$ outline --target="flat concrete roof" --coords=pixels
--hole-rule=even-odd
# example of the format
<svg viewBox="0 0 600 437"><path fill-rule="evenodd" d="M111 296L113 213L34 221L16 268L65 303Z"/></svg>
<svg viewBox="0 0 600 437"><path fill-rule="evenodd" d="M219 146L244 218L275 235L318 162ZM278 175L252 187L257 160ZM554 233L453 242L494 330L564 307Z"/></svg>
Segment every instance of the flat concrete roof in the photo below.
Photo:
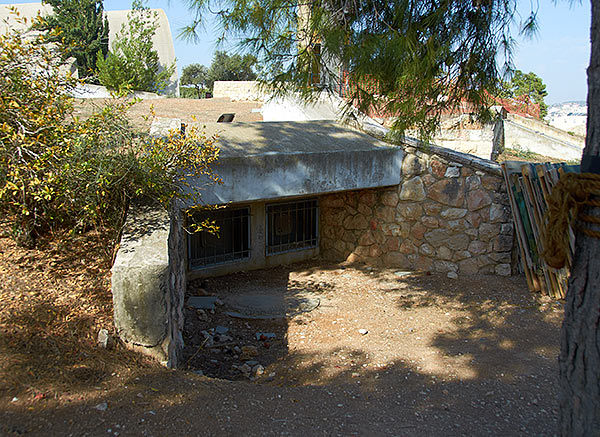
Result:
<svg viewBox="0 0 600 437"><path fill-rule="evenodd" d="M210 186L205 178L191 180L190 191L200 190L203 204L225 204L313 195L342 191L396 185L400 183L403 152L401 148L390 145L369 135L331 121L314 121L235 123L219 123L201 124L208 135L217 134L221 153L215 169L224 183Z"/></svg>
<svg viewBox="0 0 600 437"><path fill-rule="evenodd" d="M198 123L199 127L203 125L208 136L217 135L222 158L251 156L275 154L308 154L312 153L373 151L383 148L390 149L390 145L369 135L337 123L333 121L321 120L317 121L233 123Z"/></svg>

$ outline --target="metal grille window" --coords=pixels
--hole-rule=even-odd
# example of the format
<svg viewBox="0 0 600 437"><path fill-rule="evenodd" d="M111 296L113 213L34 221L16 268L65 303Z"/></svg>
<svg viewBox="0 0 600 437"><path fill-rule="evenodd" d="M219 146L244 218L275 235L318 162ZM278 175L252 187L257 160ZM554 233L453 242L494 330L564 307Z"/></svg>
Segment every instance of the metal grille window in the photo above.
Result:
<svg viewBox="0 0 600 437"><path fill-rule="evenodd" d="M317 199L310 199L298 201L267 205L267 255L317 247L318 241L318 210Z"/></svg>
<svg viewBox="0 0 600 437"><path fill-rule="evenodd" d="M188 248L190 269L196 269L211 265L235 261L241 259L248 258L250 253L250 221L249 208L239 208L235 209L226 209L195 214L191 220L197 223L207 220L214 221L219 230L217 234L204 231L192 234L188 237Z"/></svg>

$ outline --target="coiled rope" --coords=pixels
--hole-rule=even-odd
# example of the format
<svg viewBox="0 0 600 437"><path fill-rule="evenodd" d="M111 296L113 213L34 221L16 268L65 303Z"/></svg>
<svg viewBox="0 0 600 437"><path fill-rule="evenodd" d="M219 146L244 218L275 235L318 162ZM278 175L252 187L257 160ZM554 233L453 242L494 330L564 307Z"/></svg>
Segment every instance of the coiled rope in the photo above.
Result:
<svg viewBox="0 0 600 437"><path fill-rule="evenodd" d="M600 217L593 216L582 212L585 207L600 207L600 175L592 173L564 173L559 181L553 188L548 203L548 208L546 212L546 224L543 235L545 249L542 254L548 265L555 268L561 268L565 265L569 251L568 228L575 220L587 224L600 225ZM600 232L580 225L576 228L588 236L600 239Z"/></svg>

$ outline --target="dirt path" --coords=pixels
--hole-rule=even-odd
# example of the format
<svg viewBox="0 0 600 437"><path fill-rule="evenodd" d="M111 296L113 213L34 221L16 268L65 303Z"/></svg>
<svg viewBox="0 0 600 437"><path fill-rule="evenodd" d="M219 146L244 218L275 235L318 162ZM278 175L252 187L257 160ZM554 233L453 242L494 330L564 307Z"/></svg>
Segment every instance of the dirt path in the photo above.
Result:
<svg viewBox="0 0 600 437"><path fill-rule="evenodd" d="M32 384L0 390L0 435L174 435L416 435L437 436L472 435L554 435L557 421L556 361L562 306L528 292L522 278L475 277L450 280L443 276L325 266L315 263L210 279L203 285L206 293L223 297L243 293L311 293L322 302L317 309L278 322L241 320L224 315L225 305L199 319L194 312L186 320L187 358L198 350L191 346L197 328L227 327L230 345L203 349L187 371L169 371L147 363L118 362L95 379L74 385L64 383L51 390L31 390ZM260 362L266 370L253 381L231 366L241 366L247 358L225 349L253 345L259 354L249 360ZM278 336L266 346L254 334L270 330ZM208 375L216 373L231 380L210 378L193 373L200 368Z"/></svg>

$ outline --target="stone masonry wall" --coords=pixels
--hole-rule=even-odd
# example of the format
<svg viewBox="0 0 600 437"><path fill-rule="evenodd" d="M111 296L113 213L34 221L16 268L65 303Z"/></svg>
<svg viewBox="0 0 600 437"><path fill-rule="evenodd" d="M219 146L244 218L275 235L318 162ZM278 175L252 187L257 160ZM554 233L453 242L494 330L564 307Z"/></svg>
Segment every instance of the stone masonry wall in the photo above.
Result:
<svg viewBox="0 0 600 437"><path fill-rule="evenodd" d="M401 185L386 188L362 190L326 195L320 200L321 220L321 252L324 258L336 261L361 262L375 266L445 272L452 278L457 274L473 274L478 273L511 275L513 228L505 185L497 166L482 164L475 165L452 158L455 154L444 155L437 146L429 151L406 146L402 169Z"/></svg>

